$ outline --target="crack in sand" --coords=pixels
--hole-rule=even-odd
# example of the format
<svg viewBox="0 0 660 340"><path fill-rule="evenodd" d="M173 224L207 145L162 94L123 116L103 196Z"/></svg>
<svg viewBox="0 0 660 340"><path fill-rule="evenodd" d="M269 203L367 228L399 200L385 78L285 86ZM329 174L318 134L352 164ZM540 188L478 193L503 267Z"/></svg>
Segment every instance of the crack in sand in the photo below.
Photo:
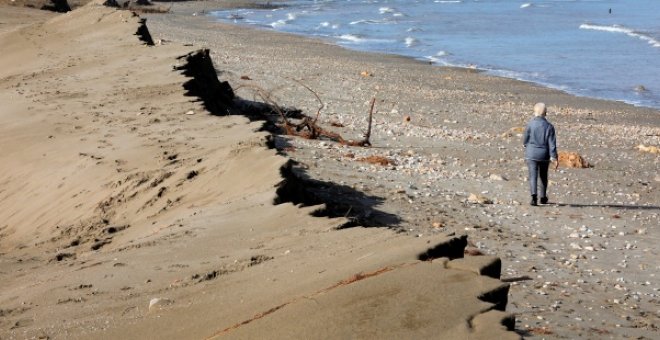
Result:
<svg viewBox="0 0 660 340"><path fill-rule="evenodd" d="M309 295L295 298L292 300L272 308L266 311L256 314L251 318L233 325L213 334L205 339L214 339L232 331L233 330L265 317L283 308L288 305L295 303L300 300L305 299L312 299L316 296L325 293L334 289L367 279L403 267L417 264L422 262L415 263L404 263L393 266L387 266L371 272L364 273L360 272L346 279L342 280L331 286L327 287Z"/></svg>

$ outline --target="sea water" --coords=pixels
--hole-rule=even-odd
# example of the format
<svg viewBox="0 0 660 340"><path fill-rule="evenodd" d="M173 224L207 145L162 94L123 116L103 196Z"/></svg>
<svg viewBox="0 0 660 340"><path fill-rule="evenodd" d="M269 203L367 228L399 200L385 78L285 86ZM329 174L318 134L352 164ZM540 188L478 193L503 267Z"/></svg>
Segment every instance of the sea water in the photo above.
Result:
<svg viewBox="0 0 660 340"><path fill-rule="evenodd" d="M491 74L533 82L582 96L622 101L640 106L660 108L660 0L419 0L415 1L393 0L336 0L312 1L299 0L287 2L281 8L260 10L244 9L212 12L212 16L220 20L298 34L320 37L349 48L408 56L440 65L478 68Z"/></svg>

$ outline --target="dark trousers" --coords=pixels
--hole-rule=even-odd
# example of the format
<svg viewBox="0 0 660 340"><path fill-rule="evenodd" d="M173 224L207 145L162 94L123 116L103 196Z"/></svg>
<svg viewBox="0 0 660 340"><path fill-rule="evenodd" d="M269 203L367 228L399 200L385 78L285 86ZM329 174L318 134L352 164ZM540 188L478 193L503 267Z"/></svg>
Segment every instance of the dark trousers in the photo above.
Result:
<svg viewBox="0 0 660 340"><path fill-rule="evenodd" d="M527 159L528 170L531 195L537 195L537 179L540 178L540 197L547 197L546 192L548 184L548 172L550 161L539 161L531 160Z"/></svg>

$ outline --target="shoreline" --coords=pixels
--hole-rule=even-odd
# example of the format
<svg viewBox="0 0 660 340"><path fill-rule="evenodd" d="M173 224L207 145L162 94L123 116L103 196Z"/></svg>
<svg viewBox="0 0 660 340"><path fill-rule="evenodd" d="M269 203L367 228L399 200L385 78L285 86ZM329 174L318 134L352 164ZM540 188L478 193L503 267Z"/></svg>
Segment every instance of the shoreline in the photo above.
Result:
<svg viewBox="0 0 660 340"><path fill-rule="evenodd" d="M410 55L376 51L343 45L338 39L329 36L323 37L298 33L282 31L278 30L267 25L254 25L238 22L232 22L227 19L214 18L210 13L215 10L224 11L235 9L247 9L256 7L254 6L240 6L240 1L236 1L230 5L223 5L219 8L213 9L204 8L204 16L209 17L210 21L231 25L235 25L247 28L294 35L308 39L324 41L336 46L358 52L378 54L382 54L407 58L426 64L430 64L437 67L444 67L471 70L476 70L490 76L503 78L525 82L562 92L572 96L589 99L609 101L626 104L635 107L656 110L660 111L660 106L652 106L638 103L634 100L619 99L580 94L578 90L563 89L564 85L559 85L547 83L539 81L525 79L522 77L514 77L498 74L502 72L509 72L506 70L490 70L485 68L455 65L445 65L437 64L426 57L421 56L417 57ZM252 3L252 1L244 1L248 3Z"/></svg>
<svg viewBox="0 0 660 340"><path fill-rule="evenodd" d="M333 42L332 39L279 31L274 29L238 23L233 23L215 19L208 12L215 10L225 10L258 7L259 1L249 0L235 0L227 2L212 1L192 1L180 3L176 3L177 9L171 15L194 16L196 20L204 20L210 23L239 27L242 29L267 32L271 34L279 34L288 35L312 42L318 42L359 54L379 56L405 60L424 66L428 65L439 68L460 71L473 74L478 73L488 77L498 78L507 81L519 82L534 87L539 87L551 91L555 91L562 95L575 98L575 100L562 100L573 105L580 103L582 98L585 102L592 102L593 108L602 109L612 107L623 110L627 107L653 113L660 113L660 108L638 105L620 100L579 95L550 85L528 80L509 77L488 73L492 71L486 69L433 64L420 58L397 54L355 49Z"/></svg>

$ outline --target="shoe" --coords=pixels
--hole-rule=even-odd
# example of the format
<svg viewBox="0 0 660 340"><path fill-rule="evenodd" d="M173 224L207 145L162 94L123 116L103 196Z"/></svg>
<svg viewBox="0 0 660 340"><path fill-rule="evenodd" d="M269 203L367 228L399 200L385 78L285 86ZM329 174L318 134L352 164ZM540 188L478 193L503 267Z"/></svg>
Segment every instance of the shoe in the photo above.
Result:
<svg viewBox="0 0 660 340"><path fill-rule="evenodd" d="M542 204L548 204L548 197L541 197L540 202Z"/></svg>
<svg viewBox="0 0 660 340"><path fill-rule="evenodd" d="M535 206L539 205L537 203L537 195L532 195L531 201L530 204L531 206Z"/></svg>

